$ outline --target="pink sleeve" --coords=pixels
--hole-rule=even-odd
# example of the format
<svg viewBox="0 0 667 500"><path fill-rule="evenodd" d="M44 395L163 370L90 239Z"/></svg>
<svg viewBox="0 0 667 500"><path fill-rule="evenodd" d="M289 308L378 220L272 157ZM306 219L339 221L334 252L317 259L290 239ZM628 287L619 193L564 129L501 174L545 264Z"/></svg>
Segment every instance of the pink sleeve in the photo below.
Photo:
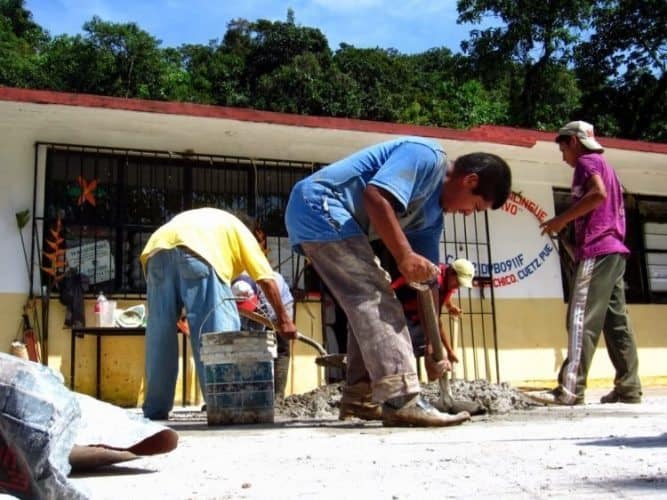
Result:
<svg viewBox="0 0 667 500"><path fill-rule="evenodd" d="M577 160L577 174L582 186L594 174L601 175L601 168L602 166L597 155L582 155Z"/></svg>

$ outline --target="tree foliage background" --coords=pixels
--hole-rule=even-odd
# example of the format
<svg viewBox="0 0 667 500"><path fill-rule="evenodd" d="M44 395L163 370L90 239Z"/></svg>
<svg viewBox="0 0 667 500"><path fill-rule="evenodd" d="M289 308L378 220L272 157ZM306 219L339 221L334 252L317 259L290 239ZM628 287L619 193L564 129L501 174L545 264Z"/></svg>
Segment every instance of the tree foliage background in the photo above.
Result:
<svg viewBox="0 0 667 500"><path fill-rule="evenodd" d="M458 0L458 23L470 25L470 34L459 54L440 46L419 54L403 54L391 48L358 48L345 43L333 51L321 30L297 24L294 11L288 10L285 21L231 19L221 40L211 40L208 45L186 44L176 47L162 47L160 41L134 23L113 23L94 17L83 25L83 34L52 36L34 21L23 0L0 0L0 85L125 97L213 104L301 114L356 118L413 124L461 128L492 124L551 130L572 119L584 119L595 124L600 134L626 138L667 142L667 1L653 0ZM476 29L484 19L491 19L497 24L485 29Z"/></svg>

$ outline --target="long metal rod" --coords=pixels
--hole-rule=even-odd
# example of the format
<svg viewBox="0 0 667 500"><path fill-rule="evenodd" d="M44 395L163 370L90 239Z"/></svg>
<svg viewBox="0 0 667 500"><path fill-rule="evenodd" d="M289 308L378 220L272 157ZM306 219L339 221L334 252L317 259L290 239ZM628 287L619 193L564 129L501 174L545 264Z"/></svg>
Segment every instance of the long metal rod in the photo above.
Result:
<svg viewBox="0 0 667 500"><path fill-rule="evenodd" d="M493 274L492 257L488 219L488 213L485 212L486 226L486 234L488 254L490 282L491 303L493 312L492 317L493 336L495 349L496 378L496 382L500 384L500 377L498 345L497 328L495 309L495 298L493 282Z"/></svg>
<svg viewBox="0 0 667 500"><path fill-rule="evenodd" d="M35 142L33 184L32 216L32 229L31 240L30 263L29 292L29 297L31 300L34 296L34 292L33 288L34 284L33 278L34 274L35 248L35 241L37 229L36 216L37 190L38 168L39 144Z"/></svg>
<svg viewBox="0 0 667 500"><path fill-rule="evenodd" d="M491 378L491 366L489 355L489 347L487 343L487 337L486 335L484 305L483 301L480 296L480 311L482 339L484 352L485 370L485 379L490 382ZM474 223L475 229L475 239L476 243L475 247L477 258L479 255L479 229L477 215L475 215ZM485 228L487 225L487 221L485 216Z"/></svg>
<svg viewBox="0 0 667 500"><path fill-rule="evenodd" d="M475 379L479 379L479 369L477 357L477 348L475 340L475 331L473 318L471 313L468 316L468 322L470 327L471 337L471 347L473 355L473 367ZM469 258L468 251L468 230L467 225L464 217L463 222L464 240L466 244L466 258ZM472 304L470 294L468 294L469 300L469 310L473 309L472 308Z"/></svg>

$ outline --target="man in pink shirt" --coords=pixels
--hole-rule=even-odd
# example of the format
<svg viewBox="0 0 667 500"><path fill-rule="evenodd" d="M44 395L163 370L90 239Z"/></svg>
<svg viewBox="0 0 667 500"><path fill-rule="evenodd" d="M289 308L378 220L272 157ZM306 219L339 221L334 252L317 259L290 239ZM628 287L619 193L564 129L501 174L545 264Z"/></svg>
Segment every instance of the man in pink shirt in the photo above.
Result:
<svg viewBox="0 0 667 500"><path fill-rule="evenodd" d="M614 389L601 399L601 403L640 403L642 394L638 370L637 348L627 314L623 278L629 249L624 245L625 231L625 215L622 189L616 173L603 156L603 148L595 139L592 125L582 121L573 121L561 128L556 139L564 161L574 168L571 206L561 214L541 224L542 233L557 234L570 222L574 222L576 273L572 282L567 316L568 338L568 354L558 375L559 387L539 397L545 402L566 405L583 404L587 376L600 334L603 333L611 361L615 368Z"/></svg>

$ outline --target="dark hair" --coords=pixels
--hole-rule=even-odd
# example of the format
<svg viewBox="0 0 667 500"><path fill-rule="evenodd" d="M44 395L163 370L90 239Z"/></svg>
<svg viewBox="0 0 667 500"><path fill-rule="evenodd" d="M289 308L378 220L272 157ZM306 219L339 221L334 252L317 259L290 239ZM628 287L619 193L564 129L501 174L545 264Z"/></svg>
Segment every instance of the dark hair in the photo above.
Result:
<svg viewBox="0 0 667 500"><path fill-rule="evenodd" d="M232 210L234 209L228 211L240 220L254 235L265 255L268 255L269 250L265 232L263 230L258 220L245 212L240 210Z"/></svg>
<svg viewBox="0 0 667 500"><path fill-rule="evenodd" d="M255 218L251 216L246 212L236 209L228 209L226 210L237 218L252 232L257 226L257 222Z"/></svg>
<svg viewBox="0 0 667 500"><path fill-rule="evenodd" d="M558 135L555 140L555 142L561 144L559 143L565 142L569 143L570 139L571 139L572 135L568 135L562 134L563 135Z"/></svg>
<svg viewBox="0 0 667 500"><path fill-rule="evenodd" d="M455 159L453 174L455 176L463 176L474 173L478 175L479 179L478 185L472 193L483 197L486 201L490 201L494 210L500 208L505 202L510 194L511 186L511 171L509 166L503 159L496 155L489 153L477 152L464 155Z"/></svg>

